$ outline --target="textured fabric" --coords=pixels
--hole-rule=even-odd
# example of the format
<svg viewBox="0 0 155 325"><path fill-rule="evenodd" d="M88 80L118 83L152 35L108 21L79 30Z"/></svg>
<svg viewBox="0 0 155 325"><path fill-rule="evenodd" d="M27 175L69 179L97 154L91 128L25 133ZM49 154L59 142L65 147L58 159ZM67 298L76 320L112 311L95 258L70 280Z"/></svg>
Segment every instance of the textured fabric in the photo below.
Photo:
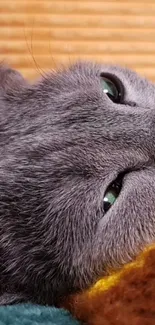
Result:
<svg viewBox="0 0 155 325"><path fill-rule="evenodd" d="M0 307L0 325L54 325L79 325L79 322L78 322L72 318L68 312L63 310L54 308L25 304L21 305L19 305Z"/></svg>
<svg viewBox="0 0 155 325"><path fill-rule="evenodd" d="M38 76L38 65L40 71L56 67L63 63L67 64L80 58L94 60L106 63L115 63L127 66L136 70L140 73L155 81L155 0L146 0L131 0L102 0L98 1L94 0L0 0L0 60L4 60L10 63L14 67L20 70L28 78L33 79Z"/></svg>
<svg viewBox="0 0 155 325"><path fill-rule="evenodd" d="M92 288L88 291L70 298L69 300L64 303L65 307L69 309L79 320L83 321L88 325L155 325L155 246L152 246L138 257L136 261L127 265L119 272L101 280Z"/></svg>

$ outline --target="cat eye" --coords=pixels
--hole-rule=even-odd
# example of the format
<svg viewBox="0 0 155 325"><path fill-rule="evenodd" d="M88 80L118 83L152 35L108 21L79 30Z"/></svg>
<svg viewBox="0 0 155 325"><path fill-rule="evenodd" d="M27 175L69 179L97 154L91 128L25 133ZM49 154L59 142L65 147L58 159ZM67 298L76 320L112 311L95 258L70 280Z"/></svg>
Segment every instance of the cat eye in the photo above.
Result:
<svg viewBox="0 0 155 325"><path fill-rule="evenodd" d="M106 213L111 207L115 202L117 199L120 193L122 186L123 177L124 175L122 174L118 176L116 180L112 183L110 185L106 191L104 197L103 202L104 212Z"/></svg>
<svg viewBox="0 0 155 325"><path fill-rule="evenodd" d="M124 95L124 90L123 86L121 82L116 76L106 73L101 73L100 78L101 76L101 85L103 89L103 92L115 103L121 103Z"/></svg>

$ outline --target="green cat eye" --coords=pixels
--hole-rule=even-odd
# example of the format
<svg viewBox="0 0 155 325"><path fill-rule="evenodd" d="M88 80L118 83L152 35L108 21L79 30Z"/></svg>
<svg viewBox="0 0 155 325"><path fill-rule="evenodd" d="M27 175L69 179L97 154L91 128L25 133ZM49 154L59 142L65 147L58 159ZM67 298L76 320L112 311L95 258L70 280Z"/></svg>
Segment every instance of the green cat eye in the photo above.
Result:
<svg viewBox="0 0 155 325"><path fill-rule="evenodd" d="M115 103L120 103L122 99L123 95L123 88L121 82L114 76L110 74L103 74L102 72L101 77L101 85L104 93Z"/></svg>
<svg viewBox="0 0 155 325"><path fill-rule="evenodd" d="M112 190L109 189L109 192L108 190L104 197L104 211L107 212L112 205L113 205L116 200L118 196L118 192L117 194L114 190L110 189Z"/></svg>
<svg viewBox="0 0 155 325"><path fill-rule="evenodd" d="M115 181L109 186L105 193L105 194L103 199L104 209L105 214L111 207L115 202L117 199L120 193L122 187L122 183L124 175L125 174L120 174L122 175L119 175Z"/></svg>

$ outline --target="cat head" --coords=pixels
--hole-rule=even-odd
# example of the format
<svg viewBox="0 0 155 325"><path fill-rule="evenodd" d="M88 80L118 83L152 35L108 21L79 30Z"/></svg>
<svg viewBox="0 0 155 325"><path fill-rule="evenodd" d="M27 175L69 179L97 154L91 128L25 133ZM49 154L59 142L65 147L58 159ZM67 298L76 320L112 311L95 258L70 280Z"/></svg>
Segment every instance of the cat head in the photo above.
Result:
<svg viewBox="0 0 155 325"><path fill-rule="evenodd" d="M40 80L31 85L15 72L10 82L1 81L1 69L6 81L8 68L0 67L0 131L1 154L0 163L0 210L1 228L0 247L6 283L11 283L14 291L18 283L18 291L28 295L36 302L46 302L53 301L64 294L87 287L112 268L116 268L134 258L144 246L155 240L155 169L154 165L155 151L155 85L127 69L114 66L107 66L85 62L79 62L67 68L47 74Z"/></svg>

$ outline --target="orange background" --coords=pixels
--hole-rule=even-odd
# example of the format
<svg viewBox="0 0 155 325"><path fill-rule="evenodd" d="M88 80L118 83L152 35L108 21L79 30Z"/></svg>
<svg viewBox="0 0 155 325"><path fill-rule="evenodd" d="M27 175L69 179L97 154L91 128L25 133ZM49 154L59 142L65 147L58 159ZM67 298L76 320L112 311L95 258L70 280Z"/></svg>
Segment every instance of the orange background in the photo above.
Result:
<svg viewBox="0 0 155 325"><path fill-rule="evenodd" d="M80 58L94 60L107 63L115 63L125 65L134 69L143 75L155 81L155 0L143 1L132 1L128 0L124 1L117 0L113 1L73 0L0 0L0 61L4 60L14 67L20 70L27 78L32 79L36 78L39 74L38 70L48 70L54 67L58 67L61 62L67 64Z"/></svg>

